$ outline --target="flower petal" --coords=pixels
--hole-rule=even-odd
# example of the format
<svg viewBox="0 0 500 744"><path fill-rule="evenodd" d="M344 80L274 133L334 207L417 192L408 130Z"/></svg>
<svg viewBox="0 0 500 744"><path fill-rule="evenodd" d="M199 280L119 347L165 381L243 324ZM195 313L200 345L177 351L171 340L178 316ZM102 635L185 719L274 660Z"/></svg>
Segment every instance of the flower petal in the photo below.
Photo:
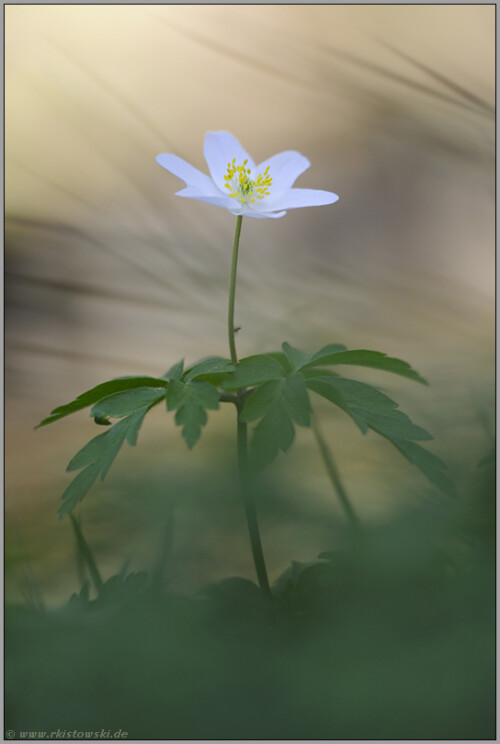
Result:
<svg viewBox="0 0 500 744"><path fill-rule="evenodd" d="M215 195L219 193L212 179L207 175L198 170L182 159L172 154L163 153L156 157L156 161L167 170L185 182L189 186L194 186L204 193Z"/></svg>
<svg viewBox="0 0 500 744"><path fill-rule="evenodd" d="M206 191L202 191L195 187L189 186L176 193L176 195L186 198L197 200L228 209L230 209L234 204L230 197L227 197L221 194L219 190L214 187L215 193L208 195Z"/></svg>
<svg viewBox="0 0 500 744"><path fill-rule="evenodd" d="M204 143L204 155L208 165L212 178L219 188L223 190L225 186L224 176L227 172L228 163L236 158L236 165L241 165L244 160L248 160L248 168L253 169L256 167L253 161L243 148L236 138L228 132L220 131L222 132L207 132Z"/></svg>
<svg viewBox="0 0 500 744"><path fill-rule="evenodd" d="M260 202L259 207L259 211L268 211L299 208L303 207L327 205L335 203L339 199L338 195L327 191L311 189L301 189L297 188L270 195Z"/></svg>
<svg viewBox="0 0 500 744"><path fill-rule="evenodd" d="M291 188L297 177L303 173L310 165L310 161L298 152L292 151L285 151L274 156L268 159L256 167L256 175L263 173L268 166L269 168L269 174L272 178L272 190L281 192L285 190Z"/></svg>
<svg viewBox="0 0 500 744"><path fill-rule="evenodd" d="M247 217L256 219L275 218L273 219L280 218L286 214L286 211L272 212L258 212L251 210L253 211L243 212L244 216Z"/></svg>

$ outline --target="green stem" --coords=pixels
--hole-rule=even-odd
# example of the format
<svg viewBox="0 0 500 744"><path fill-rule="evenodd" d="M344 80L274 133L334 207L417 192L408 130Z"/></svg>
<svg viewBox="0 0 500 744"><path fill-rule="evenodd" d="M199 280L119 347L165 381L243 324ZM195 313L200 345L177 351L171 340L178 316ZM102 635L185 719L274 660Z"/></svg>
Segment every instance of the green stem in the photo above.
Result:
<svg viewBox="0 0 500 744"><path fill-rule="evenodd" d="M235 297L237 266L239 242L243 217L238 215L237 219L233 243L233 248L231 270L229 295L228 318L228 335L231 359L234 364L237 363L237 355L235 341L234 318Z"/></svg>
<svg viewBox="0 0 500 744"><path fill-rule="evenodd" d="M239 474L241 491L244 503L251 545L255 567L260 588L266 596L270 596L270 589L260 535L256 511L250 487L250 478L248 464L248 440L247 424L239 420L242 397L245 391L241 388L238 392L236 403L238 419L237 424L237 445ZM235 341L234 314L238 251L242 222L242 216L238 216L234 235L229 294L228 321L228 336L231 359L235 365L238 360Z"/></svg>
<svg viewBox="0 0 500 744"><path fill-rule="evenodd" d="M248 467L247 442L247 424L238 420L237 425L237 441L239 472L241 488L245 509L252 550L253 557L259 585L263 593L267 596L271 595L269 583L261 541L255 505L252 497Z"/></svg>
<svg viewBox="0 0 500 744"><path fill-rule="evenodd" d="M337 494L346 515L352 527L356 529L360 528L360 522L355 510L344 488L332 455L314 417L312 418L312 428L317 442L332 485Z"/></svg>

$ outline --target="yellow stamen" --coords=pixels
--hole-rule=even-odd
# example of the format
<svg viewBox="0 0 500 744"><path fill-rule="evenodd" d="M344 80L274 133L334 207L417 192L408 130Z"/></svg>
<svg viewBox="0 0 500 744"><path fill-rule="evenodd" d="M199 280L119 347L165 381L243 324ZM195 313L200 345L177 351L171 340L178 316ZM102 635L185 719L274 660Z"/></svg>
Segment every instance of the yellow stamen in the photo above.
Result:
<svg viewBox="0 0 500 744"><path fill-rule="evenodd" d="M269 174L269 166L267 166L264 172L258 175L255 180L251 180L251 169L246 167L249 159L245 159L242 165L236 165L236 157L232 161L228 163L227 172L224 176L225 183L225 187L231 191L230 196L235 197L242 203L254 203L257 199L261 199L270 195L269 187L272 185L272 178Z"/></svg>

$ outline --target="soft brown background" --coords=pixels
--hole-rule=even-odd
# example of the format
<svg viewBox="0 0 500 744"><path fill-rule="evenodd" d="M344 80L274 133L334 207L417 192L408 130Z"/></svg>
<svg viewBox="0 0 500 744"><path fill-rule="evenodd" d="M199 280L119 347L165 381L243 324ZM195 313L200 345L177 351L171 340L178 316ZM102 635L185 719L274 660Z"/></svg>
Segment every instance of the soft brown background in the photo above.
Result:
<svg viewBox="0 0 500 744"><path fill-rule="evenodd" d="M435 433L432 450L447 460L460 488L490 445L492 424L494 305L494 5L165 6L13 6L6 6L6 498L8 586L13 593L35 580L47 597L58 598L77 588L69 523L55 520L60 494L70 479L63 471L72 454L97 431L85 412L35 433L33 426L53 408L107 378L134 373L161 374L182 356L191 361L212 354L226 354L227 287L234 218L223 210L174 196L183 184L154 163L158 152L173 152L205 170L202 150L206 130L231 131L258 161L282 150L299 149L313 164L296 185L335 191L341 198L335 206L291 211L280 221L245 221L242 234L236 319L240 355L278 348L283 339L307 351L329 342L378 349L407 360L432 383L428 389L368 370L351 374L383 386L415 420ZM190 454L169 417L157 409L143 427L137 450L123 450L106 481L91 492L82 508L89 536L107 576L130 557L132 567L144 567L161 542L161 497L146 501L151 488L208 470L214 473L232 462L232 410L210 415L210 429ZM272 471L303 487L290 508L263 518L264 542L273 578L293 559L310 560L330 544L329 520L340 513L308 431L300 431L286 477L283 457ZM319 405L322 421L352 498L364 519L382 518L427 487L423 479L383 441L360 435L348 419ZM177 582L192 589L211 579L233 574L253 576L242 513L193 485L193 494L178 506ZM137 484L134 496L120 494L127 481Z"/></svg>

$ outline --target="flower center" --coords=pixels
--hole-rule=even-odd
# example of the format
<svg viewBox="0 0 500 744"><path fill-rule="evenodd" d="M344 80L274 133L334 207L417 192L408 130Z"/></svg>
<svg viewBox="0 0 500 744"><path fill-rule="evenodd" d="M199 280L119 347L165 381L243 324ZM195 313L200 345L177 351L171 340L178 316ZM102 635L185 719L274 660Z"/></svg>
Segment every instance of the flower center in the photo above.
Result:
<svg viewBox="0 0 500 744"><path fill-rule="evenodd" d="M229 190L231 198L236 198L243 203L255 202L257 199L261 199L270 194L269 189L272 183L272 178L269 174L269 166L267 166L264 172L258 175L255 181L250 178L251 170L246 168L248 160L244 160L243 165L236 165L234 157L232 162L228 163L227 172L224 176L225 182L225 188Z"/></svg>

